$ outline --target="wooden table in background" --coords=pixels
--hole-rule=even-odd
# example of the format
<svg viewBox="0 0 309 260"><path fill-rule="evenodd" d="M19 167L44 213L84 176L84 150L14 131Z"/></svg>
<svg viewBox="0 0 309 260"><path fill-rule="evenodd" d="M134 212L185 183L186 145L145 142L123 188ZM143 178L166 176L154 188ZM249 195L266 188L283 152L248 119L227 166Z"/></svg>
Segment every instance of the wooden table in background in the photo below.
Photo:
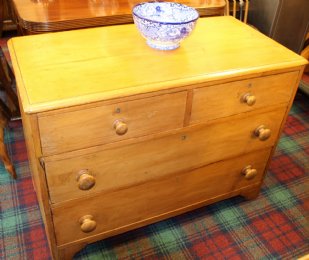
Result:
<svg viewBox="0 0 309 260"><path fill-rule="evenodd" d="M35 34L39 33L59 31L99 26L132 23L132 7L136 4L144 1L140 0L78 0L74 1L60 0L12 0L15 9L17 21L22 34ZM210 16L223 15L225 10L226 0L178 0L176 1L196 8L199 12L201 16Z"/></svg>
<svg viewBox="0 0 309 260"><path fill-rule="evenodd" d="M8 1L6 0L0 0L0 38L2 35L3 31L16 30L16 25L14 24L10 6Z"/></svg>

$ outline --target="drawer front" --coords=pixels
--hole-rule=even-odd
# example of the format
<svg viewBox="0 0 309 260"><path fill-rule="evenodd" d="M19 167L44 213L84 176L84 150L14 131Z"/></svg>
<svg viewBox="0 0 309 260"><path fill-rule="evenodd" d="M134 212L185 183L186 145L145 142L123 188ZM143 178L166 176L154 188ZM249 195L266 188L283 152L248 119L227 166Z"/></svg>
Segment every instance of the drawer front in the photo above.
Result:
<svg viewBox="0 0 309 260"><path fill-rule="evenodd" d="M296 82L298 76L298 72L291 72L288 73L257 78L218 85L214 86L195 89L193 95L193 102L190 123L193 124L200 121L205 121L249 111L259 108L265 107L282 103L287 103L291 96L291 92Z"/></svg>
<svg viewBox="0 0 309 260"><path fill-rule="evenodd" d="M42 153L45 155L55 154L107 143L119 141L125 139L181 127L183 126L186 100L186 92L178 92L180 93L169 94L148 98L92 108L77 111L60 113L53 115L40 116L38 120L41 139Z"/></svg>
<svg viewBox="0 0 309 260"><path fill-rule="evenodd" d="M91 198L68 202L53 208L52 207L57 244L60 245L77 240L86 239L91 236L104 233L108 236L110 232L115 232L116 228L120 232L122 228L128 230L130 226L134 227L153 222L150 218L163 219L164 215L179 210L189 207L207 200L213 199L218 196L230 193L244 187L261 182L266 164L271 150L267 149L242 156L237 158L219 162L188 172L172 175L166 178L121 190L105 194L101 194ZM248 176L249 172L248 167L254 176Z"/></svg>
<svg viewBox="0 0 309 260"><path fill-rule="evenodd" d="M256 114L248 113L240 117L214 124L202 126L189 127L176 134L115 148L78 156L59 160L46 160L45 166L51 201L55 203L88 195L95 192L108 191L135 185L177 172L185 171L227 158L247 153L247 152L272 146L276 139L286 107L263 114ZM271 136L263 142L253 133L260 125L264 125L271 130Z"/></svg>

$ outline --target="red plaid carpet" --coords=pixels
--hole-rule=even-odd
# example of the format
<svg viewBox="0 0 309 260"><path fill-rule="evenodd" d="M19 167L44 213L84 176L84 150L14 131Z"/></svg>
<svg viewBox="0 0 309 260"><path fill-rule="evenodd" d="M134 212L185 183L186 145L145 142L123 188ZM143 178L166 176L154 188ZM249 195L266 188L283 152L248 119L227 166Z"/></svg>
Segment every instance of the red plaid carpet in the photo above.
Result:
<svg viewBox="0 0 309 260"><path fill-rule="evenodd" d="M304 94L298 93L270 168L265 180L261 193L258 198L252 201L246 201L238 197L208 206L182 215L89 245L74 258L79 259L230 259L295 259L309 253L308 234L308 223L305 218L309 208L308 197L308 186L309 160L309 99ZM15 182L9 176L0 162L0 259L50 259L50 254L39 209L31 179L22 129L21 121L11 123L5 134L5 141L17 172L18 178ZM5 40L1 39L0 45L5 46Z"/></svg>

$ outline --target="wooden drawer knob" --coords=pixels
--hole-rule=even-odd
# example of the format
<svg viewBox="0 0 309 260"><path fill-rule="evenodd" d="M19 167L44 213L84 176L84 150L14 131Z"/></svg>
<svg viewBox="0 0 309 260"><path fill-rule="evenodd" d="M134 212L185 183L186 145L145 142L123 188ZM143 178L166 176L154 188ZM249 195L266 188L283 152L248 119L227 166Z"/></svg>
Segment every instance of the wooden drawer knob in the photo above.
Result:
<svg viewBox="0 0 309 260"><path fill-rule="evenodd" d="M96 221L93 220L93 216L91 215L86 215L82 217L79 220L80 227L83 232L86 233L90 232L94 230L95 230L96 226Z"/></svg>
<svg viewBox="0 0 309 260"><path fill-rule="evenodd" d="M252 166L250 165L246 166L242 171L242 173L245 177L245 179L250 180L254 178L257 174L257 170L252 168Z"/></svg>
<svg viewBox="0 0 309 260"><path fill-rule="evenodd" d="M113 125L115 130L118 135L123 135L128 131L128 127L126 123L121 120L116 120Z"/></svg>
<svg viewBox="0 0 309 260"><path fill-rule="evenodd" d="M264 141L268 139L271 135L271 130L263 125L262 125L258 127L257 127L254 132L255 136L256 136L260 139L258 140Z"/></svg>
<svg viewBox="0 0 309 260"><path fill-rule="evenodd" d="M242 97L242 101L248 105L248 106L252 106L254 105L256 101L256 97L253 95L249 93L246 94Z"/></svg>
<svg viewBox="0 0 309 260"><path fill-rule="evenodd" d="M82 170L78 172L76 179L78 183L78 188L81 190L88 190L92 188L94 186L96 182L95 177L88 171L90 170Z"/></svg>

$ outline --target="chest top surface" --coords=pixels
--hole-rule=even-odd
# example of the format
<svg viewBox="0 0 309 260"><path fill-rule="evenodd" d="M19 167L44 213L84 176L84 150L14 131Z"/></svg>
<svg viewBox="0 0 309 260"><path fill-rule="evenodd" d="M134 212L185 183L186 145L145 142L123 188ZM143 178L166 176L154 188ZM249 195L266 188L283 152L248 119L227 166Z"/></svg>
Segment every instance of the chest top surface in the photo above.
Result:
<svg viewBox="0 0 309 260"><path fill-rule="evenodd" d="M304 65L307 61L299 56L248 26L231 17L200 18L195 30L191 36L183 42L179 48L173 51L160 51L152 49L146 45L145 41L140 35L134 24L71 31L13 38L9 43L9 47L18 85L20 98L25 112L32 113L125 96L150 92L227 78Z"/></svg>

